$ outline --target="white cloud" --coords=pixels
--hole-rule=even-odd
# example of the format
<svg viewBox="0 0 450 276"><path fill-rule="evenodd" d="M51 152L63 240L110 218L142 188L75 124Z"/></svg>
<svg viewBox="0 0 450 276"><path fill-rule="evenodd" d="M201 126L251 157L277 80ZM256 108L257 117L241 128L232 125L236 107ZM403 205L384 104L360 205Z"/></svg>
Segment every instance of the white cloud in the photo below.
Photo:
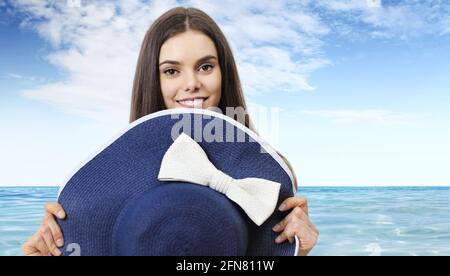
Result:
<svg viewBox="0 0 450 276"><path fill-rule="evenodd" d="M27 97L50 104L67 112L90 116L99 119L113 120L128 118L129 105L136 61L141 42L146 31L156 17L171 8L178 5L175 1L153 1L148 3L136 0L115 2L105 1L81 1L81 5L76 1L59 1L49 4L44 1L31 1L19 0L14 3L15 9L26 15L21 26L33 29L53 46L54 51L48 54L47 58L49 62L67 73L69 78L24 91L23 94ZM316 15L303 10L301 5L291 9L292 1L221 1L206 3L202 1L184 1L183 6L197 6L212 16L219 24L231 44L236 57L245 93L249 95L263 95L275 90L296 91L315 89L308 83L308 75L329 63L321 52L322 41L319 39L329 31Z"/></svg>
<svg viewBox="0 0 450 276"><path fill-rule="evenodd" d="M402 114L391 111L385 110L369 109L367 110L302 110L301 113L308 115L325 118L330 120L335 123L357 123L375 125L396 125L413 124L417 122L418 118L408 114Z"/></svg>
<svg viewBox="0 0 450 276"><path fill-rule="evenodd" d="M39 84L47 82L47 81L45 78L33 76L27 76L15 73L9 73L2 76L0 76L0 78L11 79L12 79L22 84L31 85L39 85Z"/></svg>
<svg viewBox="0 0 450 276"><path fill-rule="evenodd" d="M313 90L314 88L308 82L307 78L310 73L330 63L327 60L320 58L315 59L313 58L300 61L293 60L292 56L286 51L282 49L274 47L263 46L256 48L246 48L241 50L238 54L240 75L243 81L247 86L246 94L253 95L261 95L265 93L269 93L274 91L281 92L296 92L300 90Z"/></svg>
<svg viewBox="0 0 450 276"><path fill-rule="evenodd" d="M423 14L416 12L407 6L394 6L392 7L386 7L382 9L374 10L365 14L362 20L367 23L380 30L388 37L399 35L405 38L409 36L415 36L424 32L427 32L428 25Z"/></svg>
<svg viewBox="0 0 450 276"><path fill-rule="evenodd" d="M294 92L315 89L309 78L315 71L333 63L324 55L324 37L333 34L351 36L356 31L354 24L358 25L358 31L375 39L382 38L406 37L433 32L443 35L449 33L447 14L450 10L450 4L440 3L427 5L419 1L410 1L394 4L378 0L259 1L255 0L243 1L232 0L208 2L197 0L180 2L185 6L199 7L213 17L224 32L230 43L236 58L245 94L255 96L281 91ZM143 2L139 0L121 1L81 1L79 6L78 0L49 2L43 1L16 0L12 4L23 19L22 26L33 29L53 46L53 51L47 55L48 61L65 72L68 78L22 92L27 97L47 103L67 112L108 120L127 119L135 66L141 42L146 31L154 19L172 7L179 5L176 0Z"/></svg>
<svg viewBox="0 0 450 276"><path fill-rule="evenodd" d="M440 35L443 35L450 34L450 7L447 13L447 17L442 20L441 25L441 30Z"/></svg>
<svg viewBox="0 0 450 276"><path fill-rule="evenodd" d="M15 2L16 7L26 12L30 16L23 21L22 25L36 30L40 36L49 41L53 46L55 50L47 56L48 61L59 68L67 72L68 78L61 81L40 86L21 92L27 97L48 103L67 112L109 121L126 121L128 117L134 71L141 40L152 21L164 10L168 9L173 2L165 1L157 1L144 5L137 1L121 1L118 6L106 1L100 1L79 6L68 5L64 2L55 2L51 6L42 1L19 1Z"/></svg>
<svg viewBox="0 0 450 276"><path fill-rule="evenodd" d="M406 39L412 37L417 37L426 34L435 34L444 33L448 26L445 22L450 8L450 2L446 1L398 1L366 0L318 0L315 4L319 7L324 8L326 13L330 13L333 17L333 25L340 27L344 26L347 33L342 33L345 35L349 33L347 28L351 28L353 32L358 32L369 33L375 38L399 38ZM358 29L352 28L352 24L356 24ZM366 24L365 28L361 27L360 23ZM333 30L340 31L338 27Z"/></svg>
<svg viewBox="0 0 450 276"><path fill-rule="evenodd" d="M21 74L9 73L11 74L7 74L6 77L16 79L24 79L24 76L20 75Z"/></svg>
<svg viewBox="0 0 450 276"><path fill-rule="evenodd" d="M382 1L380 0L325 0L316 0L315 3L319 6L324 7L328 10L333 11L343 12L364 11L376 8L382 7Z"/></svg>
<svg viewBox="0 0 450 276"><path fill-rule="evenodd" d="M380 0L366 0L366 4L368 8L380 8L382 5L382 1Z"/></svg>

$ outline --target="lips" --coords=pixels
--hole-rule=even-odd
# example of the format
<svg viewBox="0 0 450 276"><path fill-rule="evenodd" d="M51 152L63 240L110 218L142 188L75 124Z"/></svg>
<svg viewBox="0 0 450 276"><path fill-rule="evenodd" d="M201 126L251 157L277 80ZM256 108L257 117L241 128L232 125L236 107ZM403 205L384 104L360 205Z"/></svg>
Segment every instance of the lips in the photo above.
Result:
<svg viewBox="0 0 450 276"><path fill-rule="evenodd" d="M209 98L207 97L197 97L195 98L189 98L181 100L177 100L176 102L181 106L187 108L197 108L202 109L203 107L203 103Z"/></svg>

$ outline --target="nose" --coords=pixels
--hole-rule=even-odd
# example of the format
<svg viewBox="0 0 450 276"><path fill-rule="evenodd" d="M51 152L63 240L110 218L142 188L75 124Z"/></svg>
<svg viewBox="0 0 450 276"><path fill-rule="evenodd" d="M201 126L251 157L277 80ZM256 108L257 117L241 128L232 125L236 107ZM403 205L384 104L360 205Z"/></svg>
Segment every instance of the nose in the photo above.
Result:
<svg viewBox="0 0 450 276"><path fill-rule="evenodd" d="M187 92L197 92L200 88L201 85L195 74L195 72L190 72L186 74L186 77L184 91Z"/></svg>

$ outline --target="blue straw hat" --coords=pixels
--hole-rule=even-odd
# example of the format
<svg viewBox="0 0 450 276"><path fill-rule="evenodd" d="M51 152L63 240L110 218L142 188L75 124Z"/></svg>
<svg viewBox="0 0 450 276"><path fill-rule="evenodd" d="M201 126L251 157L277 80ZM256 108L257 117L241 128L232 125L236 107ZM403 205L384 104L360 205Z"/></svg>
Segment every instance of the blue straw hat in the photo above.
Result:
<svg viewBox="0 0 450 276"><path fill-rule="evenodd" d="M292 173L279 155L268 145L260 140L255 133L231 118L216 112L198 109L172 109L150 114L134 122L115 139L80 167L61 189L58 200L65 210L68 218L58 221L64 234L65 244L62 255L148 255L171 256L243 255L258 256L294 256L299 248L298 238L294 244L286 243L278 244L274 241L278 234L272 231L272 227L283 219L287 214L276 209L285 199L294 195L295 190Z"/></svg>

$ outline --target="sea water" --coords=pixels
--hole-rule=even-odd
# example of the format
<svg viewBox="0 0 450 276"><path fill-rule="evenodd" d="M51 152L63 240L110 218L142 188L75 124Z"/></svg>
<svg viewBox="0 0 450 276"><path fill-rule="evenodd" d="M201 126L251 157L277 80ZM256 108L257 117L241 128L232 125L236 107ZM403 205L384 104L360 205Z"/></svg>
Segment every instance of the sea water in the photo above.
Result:
<svg viewBox="0 0 450 276"><path fill-rule="evenodd" d="M320 231L318 243L309 255L450 255L450 187L301 187L298 195L307 197L309 206L309 214L313 223ZM44 210L43 206L47 202L56 200L58 188L52 187L0 187L0 255L22 255L21 246L38 228L41 222Z"/></svg>

